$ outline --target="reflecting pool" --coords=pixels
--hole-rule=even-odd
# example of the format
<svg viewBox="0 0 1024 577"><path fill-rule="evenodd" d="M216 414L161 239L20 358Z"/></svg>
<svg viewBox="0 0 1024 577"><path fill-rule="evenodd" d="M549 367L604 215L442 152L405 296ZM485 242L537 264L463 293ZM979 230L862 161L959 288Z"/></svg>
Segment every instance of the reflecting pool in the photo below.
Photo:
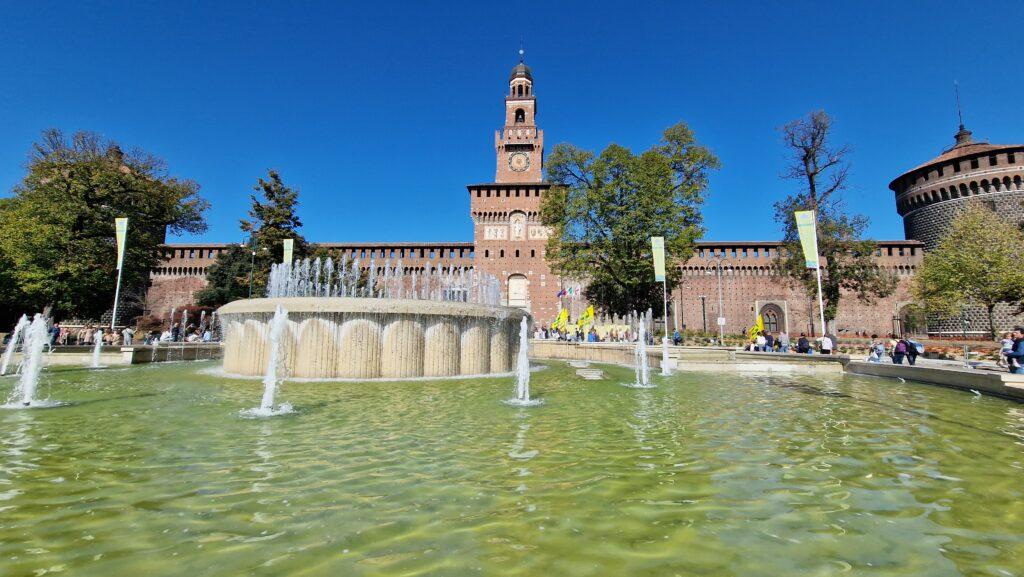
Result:
<svg viewBox="0 0 1024 577"><path fill-rule="evenodd" d="M633 369L606 366L606 381L583 381L561 362L533 374L530 387L545 403L532 407L509 407L515 384L512 378L415 382L284 383L278 399L295 405L292 415L246 419L239 411L259 405L260 380L234 380L211 374L217 363L172 363L124 369L43 371L39 395L68 403L58 408L0 411L0 574L97 576L352 575L764 576L803 575L1024 575L1024 405L941 388L860 377L651 376L657 389L632 389ZM0 378L0 397L6 397L15 380Z"/></svg>

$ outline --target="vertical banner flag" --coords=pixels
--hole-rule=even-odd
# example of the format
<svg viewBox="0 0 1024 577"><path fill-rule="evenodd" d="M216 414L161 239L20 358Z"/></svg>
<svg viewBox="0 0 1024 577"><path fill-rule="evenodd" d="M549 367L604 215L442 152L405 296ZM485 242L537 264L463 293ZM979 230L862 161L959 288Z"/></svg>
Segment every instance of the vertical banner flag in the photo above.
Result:
<svg viewBox="0 0 1024 577"><path fill-rule="evenodd" d="M294 239L288 238L283 240L283 263L292 263Z"/></svg>
<svg viewBox="0 0 1024 577"><path fill-rule="evenodd" d="M796 211L795 215L798 231L798 233L805 258L806 267L815 269L819 268L819 259L817 242L815 212L813 211Z"/></svg>
<svg viewBox="0 0 1024 577"><path fill-rule="evenodd" d="M659 236L651 238L655 275L655 279L657 282L661 282L665 281L665 265L664 242L664 238Z"/></svg>
<svg viewBox="0 0 1024 577"><path fill-rule="evenodd" d="M128 218L115 218L115 226L117 249L117 268L119 271L122 267L124 255L126 239L126 235L128 222Z"/></svg>

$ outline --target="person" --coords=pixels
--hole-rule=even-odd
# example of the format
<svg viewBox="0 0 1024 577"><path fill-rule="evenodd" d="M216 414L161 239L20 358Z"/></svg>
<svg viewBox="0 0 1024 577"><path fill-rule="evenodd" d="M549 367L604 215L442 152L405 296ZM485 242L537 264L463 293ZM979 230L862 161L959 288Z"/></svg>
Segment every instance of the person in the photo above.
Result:
<svg viewBox="0 0 1024 577"><path fill-rule="evenodd" d="M133 339L135 332L131 327L125 327L122 331L123 341L124 345L129 346L133 345Z"/></svg>
<svg viewBox="0 0 1024 577"><path fill-rule="evenodd" d="M682 341L682 337L678 329L675 329L672 338L673 345L678 346L680 345Z"/></svg>
<svg viewBox="0 0 1024 577"><path fill-rule="evenodd" d="M171 332L171 342L178 342L181 338L181 330L180 323L174 323Z"/></svg>
<svg viewBox="0 0 1024 577"><path fill-rule="evenodd" d="M909 365L915 365L916 359L921 352L923 352L923 347L916 342L911 339L904 339L906 343L907 353L907 360Z"/></svg>
<svg viewBox="0 0 1024 577"><path fill-rule="evenodd" d="M1011 364L1009 359L1005 356L1007 352L1012 352L1014 339L1013 340L1011 332L1005 332L1000 342L1001 348L999 356L997 360L997 366L1009 369Z"/></svg>
<svg viewBox="0 0 1024 577"><path fill-rule="evenodd" d="M895 344L893 348L893 363L902 365L905 357L907 353L907 342L903 339L898 339Z"/></svg>
<svg viewBox="0 0 1024 577"><path fill-rule="evenodd" d="M839 342L838 338L835 334L830 332L826 332L825 335L830 341L831 345L829 354L831 354L831 351L837 351L838 353Z"/></svg>
<svg viewBox="0 0 1024 577"><path fill-rule="evenodd" d="M212 333L208 327L207 327L202 336L202 341L207 343L212 341Z"/></svg>
<svg viewBox="0 0 1024 577"><path fill-rule="evenodd" d="M871 337L871 342L869 346L869 351L868 362L875 363L881 363L884 352L884 346L878 339L878 335L874 333Z"/></svg>
<svg viewBox="0 0 1024 577"><path fill-rule="evenodd" d="M764 333L759 333L755 338L753 350L756 351L764 351L767 342Z"/></svg>
<svg viewBox="0 0 1024 577"><path fill-rule="evenodd" d="M821 354L827 355L831 355L833 347L833 341L827 334L820 338L820 346Z"/></svg>
<svg viewBox="0 0 1024 577"><path fill-rule="evenodd" d="M49 330L49 335L50 343L51 347L56 345L60 336L61 328L60 324L55 322Z"/></svg>
<svg viewBox="0 0 1024 577"><path fill-rule="evenodd" d="M790 348L790 338L787 332L784 331L779 334L777 339L779 352L788 353Z"/></svg>
<svg viewBox="0 0 1024 577"><path fill-rule="evenodd" d="M1010 372L1014 374L1024 374L1024 327L1017 326L1012 333L1013 343L1012 349L1005 354L1008 362Z"/></svg>
<svg viewBox="0 0 1024 577"><path fill-rule="evenodd" d="M769 331L764 333L765 342L765 346L764 350L767 352L774 352L775 348L775 339Z"/></svg>
<svg viewBox="0 0 1024 577"><path fill-rule="evenodd" d="M895 363L895 350L898 340L894 333L890 333L886 348L888 355Z"/></svg>
<svg viewBox="0 0 1024 577"><path fill-rule="evenodd" d="M801 333L797 345L797 352L801 354L808 354L810 351L810 344L807 338L805 333Z"/></svg>

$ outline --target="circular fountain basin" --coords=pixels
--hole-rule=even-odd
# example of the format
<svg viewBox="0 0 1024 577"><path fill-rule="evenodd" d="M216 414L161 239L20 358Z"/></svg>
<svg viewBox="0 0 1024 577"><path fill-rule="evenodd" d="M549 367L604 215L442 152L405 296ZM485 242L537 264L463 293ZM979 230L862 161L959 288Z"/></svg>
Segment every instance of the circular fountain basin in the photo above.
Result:
<svg viewBox="0 0 1024 577"><path fill-rule="evenodd" d="M511 372L519 344L518 334L520 321L527 313L517 308L448 302L402 299L293 297L238 300L223 306L218 311L224 333L224 369L227 373L252 376L265 374L269 355L269 323L278 304L288 310L288 325L284 331L280 348L283 358L280 365L288 376L303 378L385 379L497 374Z"/></svg>

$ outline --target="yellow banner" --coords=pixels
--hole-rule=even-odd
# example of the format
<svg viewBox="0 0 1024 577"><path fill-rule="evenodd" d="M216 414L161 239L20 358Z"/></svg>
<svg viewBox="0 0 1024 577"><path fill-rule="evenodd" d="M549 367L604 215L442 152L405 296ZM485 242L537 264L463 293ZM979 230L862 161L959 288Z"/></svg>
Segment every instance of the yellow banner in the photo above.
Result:
<svg viewBox="0 0 1024 577"><path fill-rule="evenodd" d="M122 267L125 249L128 220L127 218L115 218L115 226L117 249L117 268L119 271Z"/></svg>
<svg viewBox="0 0 1024 577"><path fill-rule="evenodd" d="M589 324L593 324L594 314L594 308L590 304L578 320L577 325L580 329L582 329Z"/></svg>
<svg viewBox="0 0 1024 577"><path fill-rule="evenodd" d="M290 238L283 240L283 256L282 263L291 263L292 261L294 240Z"/></svg>
<svg viewBox="0 0 1024 577"><path fill-rule="evenodd" d="M805 257L805 264L807 268L812 268L817 269L819 266L819 259L816 232L816 220L814 211L796 211L795 215L800 241Z"/></svg>
<svg viewBox="0 0 1024 577"><path fill-rule="evenodd" d="M655 280L659 282L665 281L665 264L664 241L664 237L651 237L653 259L655 274Z"/></svg>
<svg viewBox="0 0 1024 577"><path fill-rule="evenodd" d="M763 316L759 314L754 325L748 330L748 335L751 340L755 339L758 335L763 333L764 329Z"/></svg>
<svg viewBox="0 0 1024 577"><path fill-rule="evenodd" d="M563 308L556 319L551 325L551 329L556 330L564 330L566 327L568 322L569 312L567 308Z"/></svg>

